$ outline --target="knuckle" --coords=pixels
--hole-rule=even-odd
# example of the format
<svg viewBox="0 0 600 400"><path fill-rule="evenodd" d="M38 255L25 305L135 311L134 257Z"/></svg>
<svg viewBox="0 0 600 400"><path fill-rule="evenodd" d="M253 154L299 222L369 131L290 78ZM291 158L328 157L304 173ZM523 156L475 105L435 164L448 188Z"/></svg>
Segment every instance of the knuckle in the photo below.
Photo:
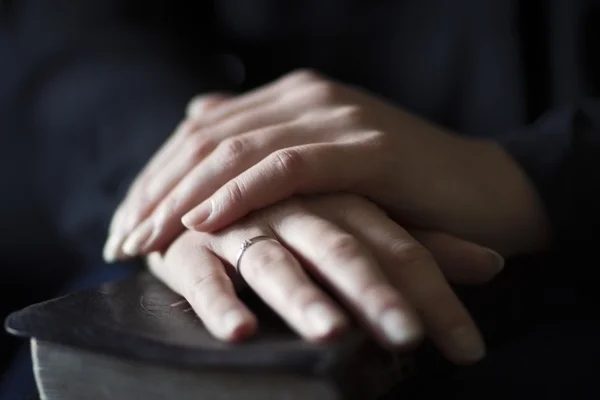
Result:
<svg viewBox="0 0 600 400"><path fill-rule="evenodd" d="M311 83L310 85L306 90L307 98L312 102L318 104L324 104L334 102L338 97L338 87L334 83L326 81L317 81L319 82Z"/></svg>
<svg viewBox="0 0 600 400"><path fill-rule="evenodd" d="M221 157L221 162L226 166L231 166L237 164L244 155L248 145L246 140L237 136L231 138L225 139L219 146L219 150Z"/></svg>
<svg viewBox="0 0 600 400"><path fill-rule="evenodd" d="M349 234L340 234L328 240L324 246L327 258L332 258L344 262L349 262L354 260L363 254L363 249L358 240Z"/></svg>
<svg viewBox="0 0 600 400"><path fill-rule="evenodd" d="M298 85L318 81L322 79L319 73L314 70L310 69L298 69L293 71L284 77L285 82Z"/></svg>
<svg viewBox="0 0 600 400"><path fill-rule="evenodd" d="M193 97L188 103L186 107L186 114L191 118L197 118L210 107L211 103L215 102L218 97L214 95L206 94L200 94Z"/></svg>
<svg viewBox="0 0 600 400"><path fill-rule="evenodd" d="M186 108L186 113L189 118L194 119L198 121L201 120L214 108L225 102L229 97L229 96L224 93L216 92L208 93L197 95L191 99Z"/></svg>
<svg viewBox="0 0 600 400"><path fill-rule="evenodd" d="M259 278L265 275L275 273L282 268L287 268L291 260L289 255L282 249L275 246L266 246L260 251L256 250L252 254L243 270L243 274L248 274L256 278Z"/></svg>
<svg viewBox="0 0 600 400"><path fill-rule="evenodd" d="M196 94L188 101L187 106L189 107L193 107L204 99L204 95L200 94Z"/></svg>
<svg viewBox="0 0 600 400"><path fill-rule="evenodd" d="M335 113L336 118L340 120L344 123L346 123L354 125L362 123L365 119L366 115L364 108L354 105L347 105L338 108Z"/></svg>
<svg viewBox="0 0 600 400"><path fill-rule="evenodd" d="M238 206L245 204L244 197L245 191L237 180L232 180L224 187L225 193L224 191L225 197L223 203L234 204Z"/></svg>
<svg viewBox="0 0 600 400"><path fill-rule="evenodd" d="M271 158L271 164L277 174L287 176L291 179L297 178L300 171L302 171L304 164L304 159L301 153L295 149L283 149L274 153Z"/></svg>
<svg viewBox="0 0 600 400"><path fill-rule="evenodd" d="M434 262L433 256L431 254L424 246L415 242L399 239L395 239L390 245L390 251L394 260L398 263L397 265L402 268L418 267L419 266L429 262Z"/></svg>
<svg viewBox="0 0 600 400"><path fill-rule="evenodd" d="M202 96L198 95L194 97L187 103L186 108L186 114L188 118L192 118L199 114L201 111L203 107L203 101Z"/></svg>

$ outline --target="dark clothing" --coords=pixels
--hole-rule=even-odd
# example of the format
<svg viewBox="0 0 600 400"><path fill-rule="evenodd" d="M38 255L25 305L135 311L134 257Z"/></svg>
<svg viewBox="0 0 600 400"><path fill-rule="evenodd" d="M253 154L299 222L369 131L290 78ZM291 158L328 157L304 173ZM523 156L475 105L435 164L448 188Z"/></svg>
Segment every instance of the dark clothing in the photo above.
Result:
<svg viewBox="0 0 600 400"><path fill-rule="evenodd" d="M559 235L579 239L592 239L600 212L593 205L599 185L598 162L600 111L594 99L600 89L600 65L596 48L600 8L589 1L563 1L537 2L463 0L459 1L327 1L223 0L207 2L111 0L78 2L65 1L23 0L13 2L8 15L24 77L10 100L20 105L24 122L40 136L42 180L52 211L64 235L91 255L96 255L109 218L127 183L168 135L183 113L184 105L192 94L212 89L248 90L299 67L310 67L341 80L363 86L420 115L466 135L496 138L504 143L531 174L542 191Z"/></svg>
<svg viewBox="0 0 600 400"><path fill-rule="evenodd" d="M565 255L590 254L598 238L600 178L600 69L597 42L600 37L600 3L589 0L550 1L462 0L369 1L319 0L287 1L264 0L172 1L106 0L100 1L20 0L11 2L4 15L7 41L12 52L0 55L1 61L21 66L18 82L0 92L13 107L23 130L35 134L40 188L55 226L88 263L97 264L108 223L129 182L163 142L183 115L184 105L192 95L210 90L246 91L299 67L313 68L342 81L362 86L413 112L467 136L493 138L502 143L527 172L539 190L550 215L555 235L553 263ZM525 289L537 295L551 281L550 288L564 275L571 277L560 283L581 291L580 283L587 280L590 264L569 263L568 268L561 264L530 280L516 279L514 290ZM537 298L537 307L554 307Z"/></svg>

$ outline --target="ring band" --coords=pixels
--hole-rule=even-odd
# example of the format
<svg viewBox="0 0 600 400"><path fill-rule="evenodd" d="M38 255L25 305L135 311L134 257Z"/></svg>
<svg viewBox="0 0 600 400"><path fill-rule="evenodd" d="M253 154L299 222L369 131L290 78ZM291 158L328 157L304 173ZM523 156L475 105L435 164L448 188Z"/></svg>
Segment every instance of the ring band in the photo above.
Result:
<svg viewBox="0 0 600 400"><path fill-rule="evenodd" d="M236 258L235 269L239 276L242 276L240 269L240 265L241 259L246 250L252 245L258 242L266 240L276 241L274 242L281 243L277 239L264 235L260 235L246 240L241 244L240 249Z"/></svg>

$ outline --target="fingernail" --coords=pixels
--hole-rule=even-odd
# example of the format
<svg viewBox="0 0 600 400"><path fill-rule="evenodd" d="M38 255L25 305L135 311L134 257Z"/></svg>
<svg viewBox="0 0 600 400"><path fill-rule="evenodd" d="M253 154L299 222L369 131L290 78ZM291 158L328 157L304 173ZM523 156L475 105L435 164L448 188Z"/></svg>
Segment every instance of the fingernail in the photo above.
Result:
<svg viewBox="0 0 600 400"><path fill-rule="evenodd" d="M122 239L121 235L111 234L108 238L104 246L103 251L103 258L107 263L111 263L115 262L117 258L120 245L121 245Z"/></svg>
<svg viewBox="0 0 600 400"><path fill-rule="evenodd" d="M335 311L331 309L331 307L321 303L315 303L308 306L305 312L306 317L313 330L313 334L320 336L325 336L333 332L346 326L347 322L346 318Z"/></svg>
<svg viewBox="0 0 600 400"><path fill-rule="evenodd" d="M158 228L156 224L153 224L150 229L151 229L151 232L147 239L140 244L140 247L139 252L142 254L147 254L151 252L149 250L151 245L155 244L156 239L161 231L160 228Z"/></svg>
<svg viewBox="0 0 600 400"><path fill-rule="evenodd" d="M397 310L391 309L392 310L385 311L379 320L382 331L391 343L397 345L411 343L419 339L421 332L420 327L413 321L404 314Z"/></svg>
<svg viewBox="0 0 600 400"><path fill-rule="evenodd" d="M153 231L153 224L145 222L141 225L132 232L128 237L123 244L122 249L123 253L131 257L137 256L140 252L140 250L146 242L150 237Z"/></svg>
<svg viewBox="0 0 600 400"><path fill-rule="evenodd" d="M489 249L487 249L493 260L494 265L496 268L499 273L502 269L503 269L505 264L505 260L500 254L493 250L488 248Z"/></svg>
<svg viewBox="0 0 600 400"><path fill-rule="evenodd" d="M140 252L144 254L149 253L150 247L151 245L155 244L156 240L164 230L164 227L167 225L169 216L168 217L168 212L163 209L157 212L156 216L152 216L152 231L150 235L146 241L140 246Z"/></svg>
<svg viewBox="0 0 600 400"><path fill-rule="evenodd" d="M469 327L460 327L450 333L450 338L455 348L456 348L463 358L465 358L469 361L477 361L481 359L485 356L485 345L479 336Z"/></svg>
<svg viewBox="0 0 600 400"><path fill-rule="evenodd" d="M169 218L169 214L166 208L165 207L161 207L161 208L157 210L156 215L153 217L155 229L159 227L165 226Z"/></svg>
<svg viewBox="0 0 600 400"><path fill-rule="evenodd" d="M204 201L195 209L191 211L185 215L181 218L183 224L190 229L196 229L200 227L209 217L212 212L212 206L210 201Z"/></svg>

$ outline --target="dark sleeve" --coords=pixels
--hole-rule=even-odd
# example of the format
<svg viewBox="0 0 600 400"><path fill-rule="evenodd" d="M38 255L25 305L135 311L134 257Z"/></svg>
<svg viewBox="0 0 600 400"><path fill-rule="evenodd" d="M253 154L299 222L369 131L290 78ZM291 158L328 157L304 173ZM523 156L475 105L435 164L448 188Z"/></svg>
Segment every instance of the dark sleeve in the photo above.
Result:
<svg viewBox="0 0 600 400"><path fill-rule="evenodd" d="M68 0L21 0L13 3L9 19L12 36L18 47L24 77L12 100L16 104L27 129L33 132L38 146L35 154L40 172L40 195L48 206L48 215L71 247L90 257L99 258L108 223L116 206L133 178L172 131L183 115L186 103L191 96L206 90L227 89L226 83L211 55L217 51L217 41L210 25L210 9L195 1L195 10L181 11L176 8L183 2L111 0L72 1Z"/></svg>
<svg viewBox="0 0 600 400"><path fill-rule="evenodd" d="M540 194L545 205L552 225L555 249L577 247L597 240L599 236L600 220L600 103L595 100L588 100L580 105L549 113L532 126L513 133L501 139L502 143L515 160L517 160L529 176Z"/></svg>

